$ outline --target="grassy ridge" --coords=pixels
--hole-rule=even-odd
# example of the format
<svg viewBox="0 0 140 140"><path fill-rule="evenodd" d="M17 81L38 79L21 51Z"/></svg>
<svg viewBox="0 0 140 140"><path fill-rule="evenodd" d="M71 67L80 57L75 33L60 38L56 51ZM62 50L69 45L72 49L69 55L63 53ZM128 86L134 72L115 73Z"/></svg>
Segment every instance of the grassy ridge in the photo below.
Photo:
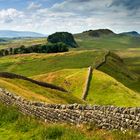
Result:
<svg viewBox="0 0 140 140"><path fill-rule="evenodd" d="M79 98L83 97L82 96L83 91L85 84L85 83L87 76L88 69L86 68L82 68L84 69L65 69L54 72L48 73L49 74L44 74L32 77L35 79L39 81L47 82L52 83L56 85L58 85L64 88L70 93Z"/></svg>
<svg viewBox="0 0 140 140"><path fill-rule="evenodd" d="M55 54L31 54L23 55L7 56L0 59L0 71L12 72L26 76L32 76L42 74L59 70L64 69L68 69L83 68L87 67L93 64L96 60L96 59L101 57L104 55L104 51L78 51L76 52L61 53Z"/></svg>
<svg viewBox="0 0 140 140"><path fill-rule="evenodd" d="M116 58L112 52L111 57L110 55L107 59L107 62L102 66L98 69L106 73L114 78L123 84L127 87L139 93L140 93L140 89L138 85L140 85L140 80L139 75L131 71L126 67L125 63L123 63Z"/></svg>
<svg viewBox="0 0 140 140"><path fill-rule="evenodd" d="M128 67L129 69L140 75L140 49L138 48L133 48L124 50L119 51L121 50L116 51L117 54L121 56L121 59L122 57L125 63Z"/></svg>
<svg viewBox="0 0 140 140"><path fill-rule="evenodd" d="M86 36L82 34L79 37L79 35L75 37L77 42L80 47L79 49L108 49L112 50L119 49L123 50L121 49L132 48L136 48L140 47L140 38L136 37L132 37L128 36L119 35L105 36L97 38L95 37Z"/></svg>
<svg viewBox="0 0 140 140"><path fill-rule="evenodd" d="M86 98L86 103L103 105L107 105L124 106L139 106L140 104L139 99L140 101L140 96L138 93L131 90L123 85L123 84L112 77L108 75L103 72L96 70L94 70L92 76L88 93L87 100ZM46 74L40 75L33 77L37 80L39 80L44 82L48 81L51 83L64 87L75 96L79 98L81 98L85 84L87 73L87 68L83 69L75 69L71 70L71 69L62 70Z"/></svg>
<svg viewBox="0 0 140 140"><path fill-rule="evenodd" d="M108 57L106 65L101 66L99 70L95 70L92 77L90 86L89 91L86 102L92 104L110 105L127 106L140 106L140 87L139 89L140 81L138 77L140 69L139 53L137 48L140 47L140 39L127 36L112 36L108 37L92 38L81 36L82 37L75 37L80 47L76 49L77 52L74 51L66 53L56 54L32 54L9 56L0 58L0 71L4 71L11 72L27 76L33 77L41 81L45 81L59 85L63 86L70 91L68 95L58 91L44 88L32 83L25 80L0 78L0 86L5 88L12 92L31 100L36 100L43 101L49 103L86 103L80 100L81 94L83 90L84 82L86 77L87 71L87 67L94 64L97 59L102 57L105 51L93 51L93 49L108 49L115 50L123 59L127 67L121 62L113 56ZM45 125L38 122L32 118L26 117L17 112L16 108L12 107L8 108L0 104L0 139L5 140L13 139L20 140L46 140L50 139L67 140L115 140L121 140L128 139L126 140L139 139L135 137L139 134L130 131L125 133L119 132L117 131L111 132L103 130L98 130L91 126L79 126L77 129L76 127L63 124L49 124ZM38 40L31 40L27 41L23 40L16 40L11 42L7 44L0 45L0 48L15 47L21 45L31 45L39 43L43 43L47 40L36 39ZM92 51L77 51L80 50L85 50L88 49ZM132 49L128 49L126 48L134 48ZM132 73L134 72L138 74ZM129 71L132 70L133 72Z"/></svg>
<svg viewBox="0 0 140 140"><path fill-rule="evenodd" d="M10 91L27 99L33 100L46 102L49 103L62 103L60 104L74 103L78 102L79 103L83 103L83 101L67 93L62 92L55 90L54 90L37 85L25 80L16 79L0 78L0 83L1 87L5 88Z"/></svg>
<svg viewBox="0 0 140 140"><path fill-rule="evenodd" d="M20 84L17 84L17 82L23 84L23 89L28 87L28 93L32 92L37 93L41 96L42 94L48 101L46 102L59 103L68 103L81 102L80 98L81 98L84 86L85 86L85 81L87 74L87 67L96 64L94 63L105 55L105 51L97 51L91 50L93 51L72 51L67 53L49 54L51 55L45 54L29 54L23 55L7 56L0 59L0 71L7 71L16 73L21 74L26 76L30 76L41 81L48 82L61 86L65 88L69 91L70 96L65 96L59 92L53 91L48 89L46 90L30 83L16 80L8 81L9 83L17 86L15 89L21 86ZM95 83L96 89L101 89L97 92L103 96L96 96L94 101L94 97L90 96L86 103L99 104L110 104L122 106L132 106L139 105L139 96L137 95L140 91L139 84L140 82L137 74L134 73L129 70L118 56L111 52L109 57L108 55L107 61L104 65L99 68L99 70L109 75L107 76L102 76L106 78L105 86L102 82L98 82L98 79L95 79L90 86L89 94L92 95L94 85ZM119 100L114 96L118 94ZM123 98L127 99L125 103ZM111 101L113 97L115 101ZM109 84L108 79L111 79ZM99 78L104 81L102 77ZM21 91L18 93L23 94ZM117 92L117 88L120 89ZM112 79L109 77L111 75ZM117 80L114 82L115 78ZM28 95L26 92L26 96ZM94 80L94 74L93 77ZM102 99L105 98L105 100Z"/></svg>
<svg viewBox="0 0 140 140"><path fill-rule="evenodd" d="M37 121L34 118L26 117L19 113L16 108L12 107L7 107L1 104L0 105L0 139L5 140L11 140L9 139L16 140L47 140L51 139L64 140L109 140L107 139L115 140L122 139L120 140L126 139L128 140L137 139L138 133L132 131L124 133L123 133L119 131L114 131L114 132L96 129L94 126L81 126L77 127L64 124L44 124Z"/></svg>
<svg viewBox="0 0 140 140"><path fill-rule="evenodd" d="M137 93L124 86L124 85L116 80L112 77L100 71L96 70L93 71L93 75L92 77L88 94L87 99L86 101L91 104L109 105L122 106L140 106L140 94Z"/></svg>

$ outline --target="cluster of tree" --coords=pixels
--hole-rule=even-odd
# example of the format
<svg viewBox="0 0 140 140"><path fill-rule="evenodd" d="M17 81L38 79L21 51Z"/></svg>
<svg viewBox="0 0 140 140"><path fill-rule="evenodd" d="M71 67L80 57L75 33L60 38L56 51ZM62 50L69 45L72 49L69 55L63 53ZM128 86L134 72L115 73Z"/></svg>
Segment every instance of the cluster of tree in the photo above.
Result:
<svg viewBox="0 0 140 140"><path fill-rule="evenodd" d="M42 45L43 44L35 45L28 47L23 46L23 45L17 48L13 48L5 49L0 50L0 56L4 56L8 55L17 54L32 53L52 53L63 52L67 52L68 50L68 49L67 45L61 42L57 43L50 43Z"/></svg>
<svg viewBox="0 0 140 140"><path fill-rule="evenodd" d="M49 35L47 39L48 39L48 42L55 43L62 42L69 46L70 47L74 48L78 47L78 46L75 40L74 39L73 35L71 33L65 32L57 32L51 35Z"/></svg>
<svg viewBox="0 0 140 140"><path fill-rule="evenodd" d="M6 40L1 38L0 37L0 42L6 42Z"/></svg>

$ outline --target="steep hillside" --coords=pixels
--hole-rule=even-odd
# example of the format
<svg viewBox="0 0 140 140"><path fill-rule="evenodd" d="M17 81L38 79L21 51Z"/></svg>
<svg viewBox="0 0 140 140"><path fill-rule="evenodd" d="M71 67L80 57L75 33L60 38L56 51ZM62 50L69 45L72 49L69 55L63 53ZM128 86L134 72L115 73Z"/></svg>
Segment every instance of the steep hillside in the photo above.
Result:
<svg viewBox="0 0 140 140"><path fill-rule="evenodd" d="M126 86L138 92L140 92L140 89L138 85L140 84L140 80L139 75L129 70L123 61L122 61L118 59L116 54L112 53L109 54L111 55L107 57L106 63L104 63L100 68L99 66L99 70L100 70L106 73L114 78Z"/></svg>
<svg viewBox="0 0 140 140"><path fill-rule="evenodd" d="M92 78L90 84L90 86L87 98L86 99L87 102L93 104L109 105L122 106L140 106L140 94L131 90L125 86L120 82L119 82L115 79L112 77L108 75L103 72L96 70L94 70L93 73Z"/></svg>
<svg viewBox="0 0 140 140"><path fill-rule="evenodd" d="M64 88L69 92L75 96L79 98L83 97L82 96L83 90L85 86L85 82L87 77L87 68L82 68L84 69L65 69L54 72L53 72L46 74L39 75L32 77L35 79L39 81L47 82L52 83L56 85L58 85Z"/></svg>
<svg viewBox="0 0 140 140"><path fill-rule="evenodd" d="M116 53L121 57L128 68L130 70L140 75L140 48L129 48L131 49L119 50L114 52Z"/></svg>
<svg viewBox="0 0 140 140"><path fill-rule="evenodd" d="M105 105L130 106L139 106L140 104L139 99L140 101L140 94L137 92L135 92L124 85L120 82L118 81L114 78L103 72L96 70L94 70L91 79L88 94L86 99L86 103L95 104ZM50 73L36 76L34 77L37 81L38 80L45 82L49 81L51 83L64 87L73 95L81 99L85 85L85 82L87 77L87 73L88 69L86 68L84 69L76 69L70 70L72 69L66 69Z"/></svg>

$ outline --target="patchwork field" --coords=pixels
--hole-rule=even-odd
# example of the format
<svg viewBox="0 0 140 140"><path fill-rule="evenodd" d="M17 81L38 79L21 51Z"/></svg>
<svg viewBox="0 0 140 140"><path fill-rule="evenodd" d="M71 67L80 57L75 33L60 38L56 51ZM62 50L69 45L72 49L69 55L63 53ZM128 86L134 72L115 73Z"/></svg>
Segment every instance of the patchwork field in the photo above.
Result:
<svg viewBox="0 0 140 140"><path fill-rule="evenodd" d="M14 38L16 39L6 39L6 42L1 42L0 45L0 49L10 48L14 48L19 47L22 45L27 46L27 47L33 45L39 44L43 44L47 42L47 39L45 38L20 38L22 39L18 38L20 39L16 38L18 39Z"/></svg>

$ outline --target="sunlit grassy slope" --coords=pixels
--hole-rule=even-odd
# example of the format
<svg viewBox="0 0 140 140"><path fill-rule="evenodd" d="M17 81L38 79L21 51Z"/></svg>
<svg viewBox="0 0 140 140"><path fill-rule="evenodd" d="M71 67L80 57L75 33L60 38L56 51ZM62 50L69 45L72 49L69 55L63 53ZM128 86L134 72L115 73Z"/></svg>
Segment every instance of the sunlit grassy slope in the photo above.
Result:
<svg viewBox="0 0 140 140"><path fill-rule="evenodd" d="M37 99L52 103L73 103L77 102L77 103L81 102L80 98L81 99L87 75L87 70L88 66L94 65L97 60L104 57L105 51L99 51L92 50L88 51L73 51L65 53L51 54L32 54L18 55L2 57L0 60L0 71L6 71L15 73L31 77L38 80L55 84L61 86L69 91L68 95L54 90L46 89L26 81L17 79L13 80L5 79L1 79L1 85L10 90L26 97L30 99L34 98ZM105 64L98 69L103 72L104 72L103 76L104 78L98 83L98 79L92 80L91 83L87 103L98 104L109 104L123 106L132 106L139 105L139 95L140 91L139 84L139 76L129 70L118 56L113 53L110 53ZM95 97L92 98L92 93L96 92L95 93ZM97 87L95 92L94 86ZM98 77L101 76L97 72ZM106 83L101 81L105 81L106 78ZM94 73L92 78L94 79ZM123 101L125 97L126 101ZM100 93L101 97L100 95L96 93Z"/></svg>
<svg viewBox="0 0 140 140"><path fill-rule="evenodd" d="M131 71L127 68L124 62L122 62L118 59L117 59L116 55L113 54L115 53L111 53L110 56L107 57L107 62L98 69L106 73L114 78L126 86L140 93L140 86L139 88L140 82L140 78L138 74Z"/></svg>
<svg viewBox="0 0 140 140"><path fill-rule="evenodd" d="M83 90L85 86L85 82L87 77L87 70L89 69L85 68L82 68L84 69L65 69L54 72L48 73L49 74L44 74L33 77L35 79L40 81L52 83L56 85L58 85L64 88L70 92L70 93L79 98L83 97L82 96Z"/></svg>
<svg viewBox="0 0 140 140"><path fill-rule="evenodd" d="M138 48L132 48L124 50L119 50L114 52L116 53L121 56L121 57L124 61L126 65L127 65L129 69L140 75L140 47Z"/></svg>
<svg viewBox="0 0 140 140"><path fill-rule="evenodd" d="M123 50L121 49L132 48L136 48L140 47L140 38L136 37L127 36L119 35L112 35L108 36L94 37L86 36L83 34L79 34L81 35L76 35L75 38L78 43L80 47L77 49L99 49L103 48L113 50L119 49Z"/></svg>
<svg viewBox="0 0 140 140"><path fill-rule="evenodd" d="M11 72L19 74L26 76L32 76L42 74L59 70L64 69L87 68L86 67L93 65L93 64L96 60L102 58L105 52L103 51L77 51L75 52L62 53L54 54L32 54L20 55L8 56L0 58L0 71L4 71Z"/></svg>
<svg viewBox="0 0 140 140"><path fill-rule="evenodd" d="M87 102L93 104L107 105L124 106L140 106L140 94L137 93L131 90L118 81L112 77L100 71L94 69L92 77L88 94L87 98Z"/></svg>
<svg viewBox="0 0 140 140"><path fill-rule="evenodd" d="M68 103L74 103L78 102L79 103L84 103L81 100L68 93L61 92L56 90L54 90L47 88L42 87L25 80L14 79L0 78L0 87L1 87L5 88L13 93L14 93L23 97L30 100L43 101L47 103L63 103L61 104Z"/></svg>
<svg viewBox="0 0 140 140"><path fill-rule="evenodd" d="M96 70L94 70L92 76L92 78L90 84L89 91L87 96L86 103L102 105L106 105L125 106L139 106L140 104L140 94L131 90L125 86L123 84L112 77L108 75L103 72ZM75 69L71 70L65 69L64 70L58 71L51 73L46 74L33 77L37 80L38 80L46 82L48 81L53 84L65 87L68 91L72 93L72 95L77 96L75 97L81 98L82 96L83 90L85 86L85 81L87 74L87 69Z"/></svg>

